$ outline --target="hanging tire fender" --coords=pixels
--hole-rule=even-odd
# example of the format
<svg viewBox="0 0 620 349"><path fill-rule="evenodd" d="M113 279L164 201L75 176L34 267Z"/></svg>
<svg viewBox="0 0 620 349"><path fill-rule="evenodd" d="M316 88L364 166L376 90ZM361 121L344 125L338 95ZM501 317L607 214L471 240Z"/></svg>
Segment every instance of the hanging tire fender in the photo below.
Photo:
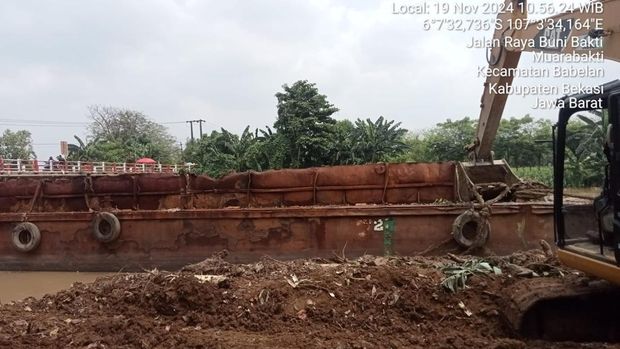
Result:
<svg viewBox="0 0 620 349"><path fill-rule="evenodd" d="M491 229L490 223L487 219L483 219L480 213L469 209L457 217L454 222L452 228L452 234L455 241L462 247L467 248L480 247L486 244L489 238Z"/></svg>
<svg viewBox="0 0 620 349"><path fill-rule="evenodd" d="M28 222L23 222L18 224L13 228L12 233L12 242L14 246L18 251L23 252L30 252L34 250L39 246L41 239L41 234L39 228L35 224Z"/></svg>
<svg viewBox="0 0 620 349"><path fill-rule="evenodd" d="M121 231L121 227L120 222L117 217L113 214L109 212L100 212L95 215L93 222L93 234L96 239L102 242L107 243L114 241L119 237Z"/></svg>

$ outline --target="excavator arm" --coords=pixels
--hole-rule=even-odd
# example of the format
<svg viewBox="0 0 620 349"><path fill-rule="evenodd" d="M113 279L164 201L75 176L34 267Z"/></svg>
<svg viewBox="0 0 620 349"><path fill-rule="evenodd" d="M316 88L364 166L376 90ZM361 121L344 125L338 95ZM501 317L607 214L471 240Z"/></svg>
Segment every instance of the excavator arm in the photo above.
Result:
<svg viewBox="0 0 620 349"><path fill-rule="evenodd" d="M493 161L491 150L499 125L500 121L508 96L507 94L493 94L489 88L495 84L500 85L512 85L514 77L512 75L505 77L494 74L488 75L484 84L484 89L480 104L481 111L478 120L478 124L476 136L473 146L473 151L474 158L472 159L475 163ZM487 60L489 68L510 69L517 67L521 56L521 51L517 50L507 50L502 46L496 46L487 51ZM516 22L527 19L526 4L526 0L506 0L505 5L513 4L514 12L506 12L498 14L498 20L502 23ZM501 41L505 35L514 35L514 32L507 32L502 28L495 31L492 42Z"/></svg>
<svg viewBox="0 0 620 349"><path fill-rule="evenodd" d="M524 51L560 54L592 52L602 52L604 58L620 62L620 4L620 0L604 0L593 3L572 12L567 12L523 25L527 19L527 0L506 0L504 8L513 10L498 14L498 18L501 28L495 31L492 43L500 42L500 45L494 45L487 54L488 67L496 71L509 72L518 66L521 54ZM492 148L507 99L509 95L492 93L490 86L512 86L514 74L487 74L480 106L476 138L470 150L474 163L492 162ZM529 40L533 40L534 45L522 45ZM589 46L584 49L583 40L587 40ZM596 6L602 6L599 10Z"/></svg>

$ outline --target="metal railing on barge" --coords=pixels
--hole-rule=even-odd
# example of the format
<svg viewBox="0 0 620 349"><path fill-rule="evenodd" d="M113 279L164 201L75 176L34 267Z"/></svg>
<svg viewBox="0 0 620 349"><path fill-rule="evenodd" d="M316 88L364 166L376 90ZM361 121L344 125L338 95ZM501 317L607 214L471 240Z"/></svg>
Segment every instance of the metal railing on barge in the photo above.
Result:
<svg viewBox="0 0 620 349"><path fill-rule="evenodd" d="M113 174L136 173L171 173L190 172L195 165L190 163L184 164L139 163L96 162L80 161L63 161L61 160L47 161L35 159L26 160L22 159L4 159L0 158L0 175L4 176L9 175L54 175L87 174Z"/></svg>

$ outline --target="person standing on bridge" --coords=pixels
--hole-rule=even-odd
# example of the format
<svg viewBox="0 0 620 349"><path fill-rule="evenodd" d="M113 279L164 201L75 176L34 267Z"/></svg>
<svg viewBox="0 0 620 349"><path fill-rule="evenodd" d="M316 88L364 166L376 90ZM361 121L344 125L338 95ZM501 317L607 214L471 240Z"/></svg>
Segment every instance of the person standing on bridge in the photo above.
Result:
<svg viewBox="0 0 620 349"><path fill-rule="evenodd" d="M54 161L53 157L51 156L50 156L45 165L44 169L48 171L53 171Z"/></svg>

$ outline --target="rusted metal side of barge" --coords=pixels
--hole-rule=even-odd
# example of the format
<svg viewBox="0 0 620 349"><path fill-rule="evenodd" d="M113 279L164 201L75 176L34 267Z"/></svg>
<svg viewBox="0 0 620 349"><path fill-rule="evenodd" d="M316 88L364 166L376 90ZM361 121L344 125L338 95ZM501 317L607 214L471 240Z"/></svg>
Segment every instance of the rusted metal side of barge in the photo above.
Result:
<svg viewBox="0 0 620 349"><path fill-rule="evenodd" d="M9 176L0 178L0 266L1 270L70 270L93 271L137 270L145 268L171 269L201 260L216 252L226 249L231 260L241 262L253 261L267 255L277 258L330 257L334 252L352 257L366 253L406 255L439 252L456 247L451 241L452 226L456 217L473 207L472 203L456 203L455 163L447 162L428 164L385 164L237 173L218 179L193 175L126 174L122 175ZM528 203L500 202L491 205L491 233L486 247L497 254L537 247L540 239L553 240L552 207L550 203ZM33 225L40 231L40 240L35 249L26 252L15 247L16 229L23 221ZM107 212L118 220L120 233L111 241L102 241L94 232L101 212ZM589 206L576 207L575 211L583 211L583 220L576 219L574 224L588 224Z"/></svg>

